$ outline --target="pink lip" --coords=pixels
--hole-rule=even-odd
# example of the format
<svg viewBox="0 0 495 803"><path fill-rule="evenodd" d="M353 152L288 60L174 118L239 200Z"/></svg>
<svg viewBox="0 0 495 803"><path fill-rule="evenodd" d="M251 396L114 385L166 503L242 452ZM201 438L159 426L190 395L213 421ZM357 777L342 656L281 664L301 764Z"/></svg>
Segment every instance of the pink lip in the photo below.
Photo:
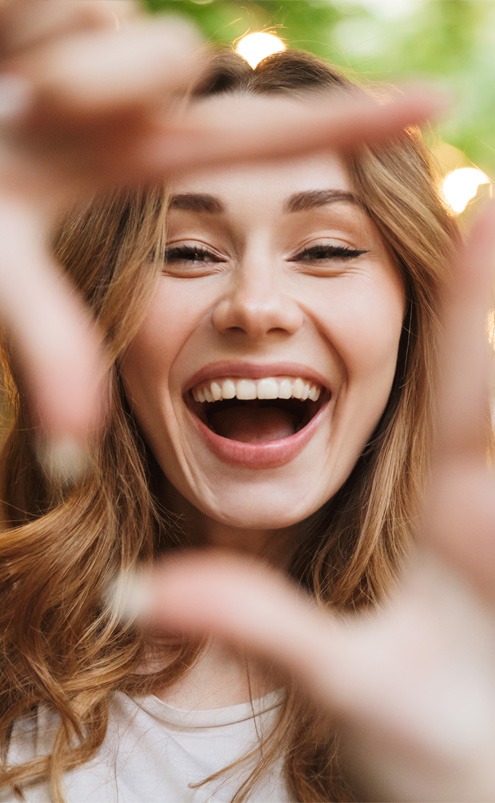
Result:
<svg viewBox="0 0 495 803"><path fill-rule="evenodd" d="M205 366L196 372L186 383L183 393L187 393L190 389L203 382L207 382L211 379L229 377L238 378L244 377L254 379L279 376L298 376L324 388L328 388L328 379L307 366L299 363L289 362L268 363L264 364L245 362L219 361Z"/></svg>
<svg viewBox="0 0 495 803"><path fill-rule="evenodd" d="M305 427L291 436L277 440L252 444L228 439L213 432L190 408L186 401L186 409L200 437L210 450L223 461L233 466L255 469L272 468L284 465L296 457L305 447L319 426L329 402L327 397L316 414ZM185 386L185 394L193 387L212 378L231 377L247 377L255 379L267 376L300 376L328 390L328 382L321 375L301 364L293 363L260 364L232 362L217 362L204 367L194 374Z"/></svg>

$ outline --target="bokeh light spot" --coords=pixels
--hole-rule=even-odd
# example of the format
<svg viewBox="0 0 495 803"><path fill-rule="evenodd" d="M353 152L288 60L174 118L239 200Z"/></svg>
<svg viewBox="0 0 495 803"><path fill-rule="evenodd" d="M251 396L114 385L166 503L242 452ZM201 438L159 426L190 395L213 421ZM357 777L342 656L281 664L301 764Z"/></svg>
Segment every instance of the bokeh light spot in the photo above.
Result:
<svg viewBox="0 0 495 803"><path fill-rule="evenodd" d="M248 62L253 69L255 68L258 63L268 56L286 49L286 46L280 38L274 34L263 32L254 32L241 38L236 45L235 49L238 54Z"/></svg>
<svg viewBox="0 0 495 803"><path fill-rule="evenodd" d="M487 175L477 168L471 167L462 167L451 171L446 175L442 182L442 193L445 200L452 210L457 214L462 213L471 199L475 197L480 186L492 183Z"/></svg>

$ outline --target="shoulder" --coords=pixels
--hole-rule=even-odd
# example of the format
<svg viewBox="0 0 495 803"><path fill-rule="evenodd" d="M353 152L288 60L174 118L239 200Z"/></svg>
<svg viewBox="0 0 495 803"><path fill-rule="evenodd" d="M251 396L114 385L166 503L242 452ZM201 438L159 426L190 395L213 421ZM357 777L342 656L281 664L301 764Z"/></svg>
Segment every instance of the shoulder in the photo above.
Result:
<svg viewBox="0 0 495 803"><path fill-rule="evenodd" d="M18 719L14 724L10 738L7 759L9 765L17 765L28 761L51 752L55 736L59 723L59 716L44 706L40 706L34 711Z"/></svg>
<svg viewBox="0 0 495 803"><path fill-rule="evenodd" d="M15 721L9 741L7 756L7 763L11 766L20 764L51 753L56 735L61 721L58 713L45 705L40 705L34 711L24 715ZM128 726L132 721L132 716L137 708L136 703L124 694L117 692L112 695L110 706L109 729L112 733L124 723Z"/></svg>

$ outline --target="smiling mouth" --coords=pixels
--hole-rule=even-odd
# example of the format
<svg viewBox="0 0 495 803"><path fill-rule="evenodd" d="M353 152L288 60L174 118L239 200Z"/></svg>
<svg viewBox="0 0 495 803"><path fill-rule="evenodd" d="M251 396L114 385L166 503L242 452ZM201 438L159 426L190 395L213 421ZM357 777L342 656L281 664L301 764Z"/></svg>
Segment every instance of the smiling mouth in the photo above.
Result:
<svg viewBox="0 0 495 803"><path fill-rule="evenodd" d="M300 377L266 377L258 380L229 378L221 378L202 383L189 390L189 405L196 416L215 434L230 440L253 444L270 442L290 437L305 428L315 416L329 397L329 391Z"/></svg>

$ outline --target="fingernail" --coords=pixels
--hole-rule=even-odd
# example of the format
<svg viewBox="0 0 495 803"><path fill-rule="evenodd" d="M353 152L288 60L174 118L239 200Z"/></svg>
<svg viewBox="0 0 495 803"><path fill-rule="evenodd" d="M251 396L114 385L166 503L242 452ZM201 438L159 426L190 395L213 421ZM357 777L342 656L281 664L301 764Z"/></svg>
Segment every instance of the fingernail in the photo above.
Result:
<svg viewBox="0 0 495 803"><path fill-rule="evenodd" d="M105 595L106 602L115 617L120 621L133 621L142 617L149 609L151 601L151 594L148 573L144 570L128 570L119 573L110 585Z"/></svg>
<svg viewBox="0 0 495 803"><path fill-rule="evenodd" d="M25 114L32 104L33 96L33 90L29 81L20 76L12 74L0 74L0 125L15 122L21 118Z"/></svg>
<svg viewBox="0 0 495 803"><path fill-rule="evenodd" d="M56 439L47 439L37 445L37 458L44 471L50 480L64 488L75 484L81 480L87 472L90 462L90 455L87 447L69 436Z"/></svg>

